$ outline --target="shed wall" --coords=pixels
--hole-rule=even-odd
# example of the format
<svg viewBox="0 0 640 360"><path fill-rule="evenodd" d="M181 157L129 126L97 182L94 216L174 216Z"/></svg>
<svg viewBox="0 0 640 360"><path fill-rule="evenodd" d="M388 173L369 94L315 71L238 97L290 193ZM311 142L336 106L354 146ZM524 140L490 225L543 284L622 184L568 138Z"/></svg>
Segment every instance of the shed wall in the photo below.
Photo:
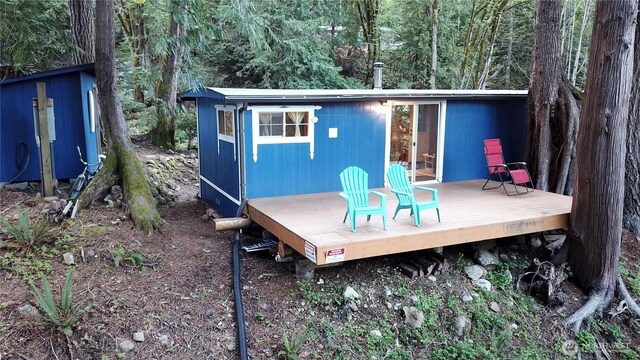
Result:
<svg viewBox="0 0 640 360"><path fill-rule="evenodd" d="M246 162L247 197L254 198L324 192L341 190L339 175L344 168L352 165L359 166L369 173L369 184L371 188L384 186L384 162L386 110L378 101L354 102L311 104L308 105L321 105L321 109L314 111L318 121L315 125L315 146L314 159L310 158L309 144L258 144L258 160L254 162L252 156L252 139L251 124L252 118L251 111L245 111L244 119L246 138L245 148ZM338 128L338 138L328 138L329 128Z"/></svg>
<svg viewBox="0 0 640 360"><path fill-rule="evenodd" d="M39 151L35 139L32 104L32 98L37 97L37 82L45 82L47 87L47 96L53 99L56 125L56 135L57 139L53 144L54 177L59 179L74 178L83 171L83 165L79 160L76 148L86 149L84 131L83 100L81 94L81 80L78 72L74 72L51 77L20 81L0 85L0 148L2 161L0 163L0 181L8 181L14 178L20 170L20 166L27 157L26 147L21 144L27 144L29 161L27 168L24 172L16 181L40 181Z"/></svg>
<svg viewBox="0 0 640 360"><path fill-rule="evenodd" d="M524 150L526 139L526 99L521 99L470 101L447 100L447 107L445 137L445 151L443 169L443 182L457 181L483 178L487 177L486 162L483 150L483 140L490 138L501 138L505 162L523 161Z"/></svg>
<svg viewBox="0 0 640 360"><path fill-rule="evenodd" d="M215 107L217 100L209 98L198 98L198 133L200 157L200 186L202 198L224 216L234 216L237 210L240 196L240 181L237 150L233 149L239 138L236 130L235 135L235 144L225 141L218 141L217 116ZM237 130L237 110L234 126ZM228 198L232 197L235 201Z"/></svg>

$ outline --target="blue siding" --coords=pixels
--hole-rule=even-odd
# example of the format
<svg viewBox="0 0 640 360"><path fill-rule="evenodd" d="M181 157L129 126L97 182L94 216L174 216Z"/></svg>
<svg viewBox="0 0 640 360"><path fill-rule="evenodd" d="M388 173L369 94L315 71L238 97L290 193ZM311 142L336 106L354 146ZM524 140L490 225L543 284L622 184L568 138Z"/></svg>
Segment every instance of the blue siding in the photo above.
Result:
<svg viewBox="0 0 640 360"><path fill-rule="evenodd" d="M246 140L245 146L246 162L247 197L252 198L336 191L341 189L339 174L344 168L352 165L359 166L369 173L370 187L384 187L385 109L378 101L363 102L321 103L322 109L314 111L319 120L315 125L315 159L310 159L309 144L258 144L258 162L253 161L252 152L251 111L245 111L244 117ZM338 138L328 138L329 128L338 128Z"/></svg>
<svg viewBox="0 0 640 360"><path fill-rule="evenodd" d="M215 100L207 98L198 98L198 115L200 162L200 175L230 196L238 200L240 196L240 183L238 154L234 154L235 144L225 141L220 141L218 154L218 143L217 118L215 106ZM201 180L201 197L224 216L234 216L237 206L222 193L205 182ZM237 115L234 126L237 130ZM236 144L238 140L236 131Z"/></svg>
<svg viewBox="0 0 640 360"><path fill-rule="evenodd" d="M524 150L526 135L526 98L521 99L470 101L447 100L447 105L443 175L444 182L483 178L487 176L486 163L483 151L483 140L490 138L501 138L506 162L523 161Z"/></svg>
<svg viewBox="0 0 640 360"><path fill-rule="evenodd" d="M82 171L83 167L77 156L76 145L85 150L83 99L80 93L81 84L79 72L61 73L51 77L30 78L8 81L0 85L0 153L3 160L0 164L0 181L9 181L20 171L16 163L27 154L21 154L23 148L19 145L22 141L28 144L30 160L26 171L16 181L40 180L39 152L35 141L32 106L32 98L37 96L36 82L41 81L46 83L48 97L53 98L56 123L56 133L57 139L53 144L54 177L59 179L74 178Z"/></svg>

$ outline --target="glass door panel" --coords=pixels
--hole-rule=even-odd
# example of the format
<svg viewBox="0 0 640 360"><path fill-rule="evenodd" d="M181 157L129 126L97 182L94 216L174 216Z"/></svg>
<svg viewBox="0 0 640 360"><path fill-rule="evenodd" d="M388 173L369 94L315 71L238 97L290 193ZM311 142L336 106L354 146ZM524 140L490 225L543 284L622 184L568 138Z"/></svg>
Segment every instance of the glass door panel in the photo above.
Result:
<svg viewBox="0 0 640 360"><path fill-rule="evenodd" d="M414 181L418 182L435 180L437 172L438 127L439 119L439 104L420 104L415 106L417 107L417 114L414 127L415 137L414 141L415 147L415 160L413 172L415 173Z"/></svg>

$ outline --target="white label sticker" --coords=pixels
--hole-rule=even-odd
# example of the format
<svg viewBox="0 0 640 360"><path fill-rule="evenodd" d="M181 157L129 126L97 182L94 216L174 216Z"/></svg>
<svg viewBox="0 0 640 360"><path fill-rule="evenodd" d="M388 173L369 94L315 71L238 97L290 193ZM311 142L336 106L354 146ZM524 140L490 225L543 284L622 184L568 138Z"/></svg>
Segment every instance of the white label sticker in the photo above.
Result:
<svg viewBox="0 0 640 360"><path fill-rule="evenodd" d="M305 255L307 258L315 263L317 263L316 258L316 246L308 242L305 242Z"/></svg>
<svg viewBox="0 0 640 360"><path fill-rule="evenodd" d="M344 248L331 249L326 252L326 263L344 262L345 256L346 248L342 247Z"/></svg>

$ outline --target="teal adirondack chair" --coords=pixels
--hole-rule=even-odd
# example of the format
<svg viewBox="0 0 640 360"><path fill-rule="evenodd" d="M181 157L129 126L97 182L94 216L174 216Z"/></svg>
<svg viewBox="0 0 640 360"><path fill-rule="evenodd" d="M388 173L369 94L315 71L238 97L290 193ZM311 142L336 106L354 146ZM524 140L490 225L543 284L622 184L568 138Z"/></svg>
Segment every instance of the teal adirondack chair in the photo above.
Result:
<svg viewBox="0 0 640 360"><path fill-rule="evenodd" d="M411 209L411 215L413 215L416 226L420 227L420 211L422 210L435 208L437 212L438 222L440 222L439 206L437 190L419 186L413 186L409 183L407 170L402 166L398 164L394 164L389 169L387 173L387 177L391 186L391 190L397 197L399 202L393 217L395 219L396 216L401 209ZM417 202L413 190L418 190L430 192L432 196L432 200L424 202Z"/></svg>
<svg viewBox="0 0 640 360"><path fill-rule="evenodd" d="M367 215L367 221L369 221L372 215L382 215L384 228L387 229L386 208L386 201L387 195L374 191L368 190L368 173L359 167L351 166L342 171L340 175L342 186L344 191L338 194L347 201L347 210L342 223L346 222L347 215L350 217L351 232L355 232L356 226L356 217L360 215ZM377 195L380 199L380 206L369 206L369 194Z"/></svg>

